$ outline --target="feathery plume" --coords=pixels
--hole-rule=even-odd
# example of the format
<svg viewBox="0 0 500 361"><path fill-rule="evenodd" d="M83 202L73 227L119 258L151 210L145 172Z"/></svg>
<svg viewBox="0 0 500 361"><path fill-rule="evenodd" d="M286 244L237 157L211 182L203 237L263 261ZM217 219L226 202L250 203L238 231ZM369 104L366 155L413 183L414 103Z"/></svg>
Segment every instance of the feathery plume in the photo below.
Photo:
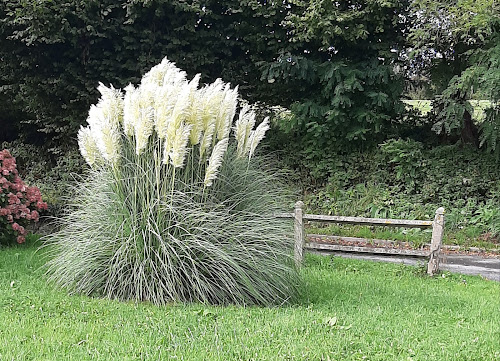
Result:
<svg viewBox="0 0 500 361"><path fill-rule="evenodd" d="M180 89L175 103L173 107L172 113L168 122L165 133L164 155L170 155L173 150L174 144L179 136L179 132L184 125L184 121L189 105L190 95L191 89L188 83L186 83Z"/></svg>
<svg viewBox="0 0 500 361"><path fill-rule="evenodd" d="M160 139L165 139L167 135L167 130L172 117L173 109L175 105L177 98L176 98L179 91L178 86L170 85L166 86L159 87L155 94L154 101L154 121L155 129Z"/></svg>
<svg viewBox="0 0 500 361"><path fill-rule="evenodd" d="M215 82L205 87L201 90L202 108L203 109L202 114L203 123L205 128L207 127L209 122L215 121L215 119L219 113L220 102L221 103L223 99L223 92L224 84L221 79L217 79Z"/></svg>
<svg viewBox="0 0 500 361"><path fill-rule="evenodd" d="M197 74L192 80L189 84L190 89L189 100L189 105L185 115L186 119L184 121L192 126L190 137L190 142L192 146L196 145L200 142L201 134L203 127L201 117L201 112L202 92L198 90L199 80L201 75Z"/></svg>
<svg viewBox="0 0 500 361"><path fill-rule="evenodd" d="M86 127L81 126L81 127L78 133L78 141L80 152L86 161L91 167L98 163L102 159L91 131L90 126Z"/></svg>
<svg viewBox="0 0 500 361"><path fill-rule="evenodd" d="M151 68L143 77L141 81L141 85L146 84L152 84L162 86L165 84L171 84L177 82L183 81L186 76L186 72L182 71L175 66L175 63L171 62L165 57L161 62L161 63Z"/></svg>
<svg viewBox="0 0 500 361"><path fill-rule="evenodd" d="M103 158L107 161L113 164L117 162L120 156L120 135L119 126L116 122L111 122L109 117L105 116L105 112L103 110L103 103L100 102L96 105L92 105L89 111L89 115L87 121L90 126L90 132Z"/></svg>
<svg viewBox="0 0 500 361"><path fill-rule="evenodd" d="M97 105L102 109L103 117L110 123L114 126L117 126L121 124L123 117L123 95L120 89L114 89L112 86L108 88L103 83L99 83L98 90L101 94L101 97Z"/></svg>
<svg viewBox="0 0 500 361"><path fill-rule="evenodd" d="M226 84L224 91L222 93L221 102L218 107L219 111L216 122L216 136L218 140L228 137L234 116L235 115L238 102L238 87L230 90L230 84Z"/></svg>
<svg viewBox="0 0 500 361"><path fill-rule="evenodd" d="M159 86L150 83L141 85L138 89L139 93L138 100L139 113L137 118L135 119L134 132L136 144L136 154L139 155L147 146L149 138L152 135L154 127L153 114L153 106L154 96Z"/></svg>
<svg viewBox="0 0 500 361"><path fill-rule="evenodd" d="M182 124L177 128L177 132L171 145L171 149L169 154L170 162L175 168L183 167L184 160L188 151L187 146L189 139L191 129L191 125L186 125Z"/></svg>
<svg viewBox="0 0 500 361"><path fill-rule="evenodd" d="M126 135L130 137L134 135L135 131L135 125L136 121L140 116L139 95L140 97L139 89L137 89L130 83L125 89L124 103L123 124L123 128Z"/></svg>
<svg viewBox="0 0 500 361"><path fill-rule="evenodd" d="M269 117L266 117L260 125L253 131L251 133L247 148L248 150L248 158L250 159L254 153L257 146L263 138L264 138L265 134L270 127L269 126Z"/></svg>
<svg viewBox="0 0 500 361"><path fill-rule="evenodd" d="M221 166L224 154L226 152L228 145L228 138L224 138L226 139L221 140L215 145L209 160L208 166L205 173L204 183L205 187L210 187L213 183L213 182L217 177L219 167Z"/></svg>
<svg viewBox="0 0 500 361"><path fill-rule="evenodd" d="M181 88L175 104L173 109L172 116L173 123L178 126L184 119L189 109L191 92L191 87L189 83L185 83Z"/></svg>
<svg viewBox="0 0 500 361"><path fill-rule="evenodd" d="M245 105L240 111L236 124L234 128L235 137L237 141L237 156L241 157L245 156L247 147L249 140L250 134L255 124L255 112L251 111L249 106Z"/></svg>
<svg viewBox="0 0 500 361"><path fill-rule="evenodd" d="M211 122L204 131L200 142L200 160L203 159L203 158L208 151L211 146L213 137L215 132L215 122Z"/></svg>

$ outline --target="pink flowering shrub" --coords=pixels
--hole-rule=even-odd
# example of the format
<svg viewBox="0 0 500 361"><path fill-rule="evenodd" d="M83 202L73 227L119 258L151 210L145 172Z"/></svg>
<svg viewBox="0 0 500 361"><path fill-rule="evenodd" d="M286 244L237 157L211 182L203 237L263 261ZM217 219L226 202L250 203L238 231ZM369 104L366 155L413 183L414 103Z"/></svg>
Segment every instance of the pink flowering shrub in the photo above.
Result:
<svg viewBox="0 0 500 361"><path fill-rule="evenodd" d="M39 212L47 209L47 203L43 202L40 191L37 187L28 187L19 176L15 160L8 150L2 150L0 153L0 240L7 240L15 238L18 243L24 243L27 232L26 227L30 220L36 222L39 220Z"/></svg>

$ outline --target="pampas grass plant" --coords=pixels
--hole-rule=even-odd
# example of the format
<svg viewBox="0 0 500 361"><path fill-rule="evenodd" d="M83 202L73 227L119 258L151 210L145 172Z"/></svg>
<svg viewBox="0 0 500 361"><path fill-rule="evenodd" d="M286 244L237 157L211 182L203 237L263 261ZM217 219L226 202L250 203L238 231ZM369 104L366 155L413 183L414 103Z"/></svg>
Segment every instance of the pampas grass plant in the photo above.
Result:
<svg viewBox="0 0 500 361"><path fill-rule="evenodd" d="M174 64L165 59L145 76L137 88L131 85L122 91L100 85L101 99L89 112L88 126L81 129L78 137L81 152L90 167L87 176L76 185L75 196L66 216L59 220L60 231L45 238L49 258L47 269L50 280L72 292L124 300L149 301L159 305L169 302L200 302L216 304L273 304L291 301L297 294L298 278L291 256L293 245L291 225L273 216L287 206L287 199L277 177L263 170L267 167L253 153L269 126L266 119L254 130L255 116L247 107L233 129L233 122L238 104L237 90L219 81L199 89L199 75L190 81Z"/></svg>

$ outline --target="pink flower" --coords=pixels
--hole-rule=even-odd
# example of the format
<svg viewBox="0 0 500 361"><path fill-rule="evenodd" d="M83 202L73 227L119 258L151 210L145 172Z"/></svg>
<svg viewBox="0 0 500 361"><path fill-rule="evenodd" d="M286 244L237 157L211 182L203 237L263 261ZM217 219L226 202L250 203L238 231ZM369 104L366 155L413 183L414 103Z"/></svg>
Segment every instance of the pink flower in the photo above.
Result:
<svg viewBox="0 0 500 361"><path fill-rule="evenodd" d="M36 210L32 210L34 211L31 211L31 219L35 221L36 223L39 219L39 214Z"/></svg>
<svg viewBox="0 0 500 361"><path fill-rule="evenodd" d="M0 201L0 217L4 219L11 224L12 231L17 232L17 243L24 243L27 232L25 226L30 221L38 221L40 216L39 212L48 208L47 203L43 202L40 190L36 187L28 187L19 176L17 169L15 158L10 154L8 150L2 150L0 153L0 194L2 197Z"/></svg>
<svg viewBox="0 0 500 361"><path fill-rule="evenodd" d="M13 193L9 193L8 196L8 203L12 205L13 204L19 204L20 202L19 198L14 194Z"/></svg>
<svg viewBox="0 0 500 361"><path fill-rule="evenodd" d="M48 208L48 206L46 202L39 201L36 203L36 207L40 210L47 210Z"/></svg>

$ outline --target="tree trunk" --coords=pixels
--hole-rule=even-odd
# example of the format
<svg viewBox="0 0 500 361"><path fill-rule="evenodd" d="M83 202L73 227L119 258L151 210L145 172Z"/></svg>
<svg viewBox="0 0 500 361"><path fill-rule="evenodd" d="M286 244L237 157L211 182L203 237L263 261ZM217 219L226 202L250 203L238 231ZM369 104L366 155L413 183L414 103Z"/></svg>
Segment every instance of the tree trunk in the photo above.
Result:
<svg viewBox="0 0 500 361"><path fill-rule="evenodd" d="M461 139L464 144L472 144L478 148L479 146L479 134L477 126L474 124L471 113L466 109L464 112L464 119L463 117L464 122L463 127L461 133Z"/></svg>

